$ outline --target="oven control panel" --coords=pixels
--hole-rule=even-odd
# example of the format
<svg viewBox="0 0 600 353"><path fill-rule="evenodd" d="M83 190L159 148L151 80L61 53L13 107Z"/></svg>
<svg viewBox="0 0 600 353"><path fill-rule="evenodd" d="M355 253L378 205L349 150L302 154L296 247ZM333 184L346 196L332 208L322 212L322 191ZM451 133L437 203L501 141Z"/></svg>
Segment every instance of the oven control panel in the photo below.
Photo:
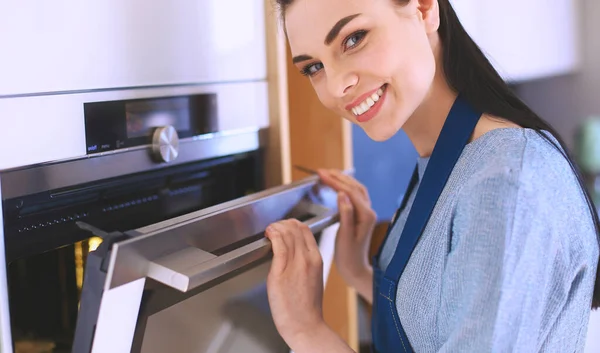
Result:
<svg viewBox="0 0 600 353"><path fill-rule="evenodd" d="M216 94L195 94L197 95L113 101L84 103L86 142L86 151L88 155L145 145L153 146L153 156L162 162L177 158L179 138L183 138L218 132L218 110Z"/></svg>

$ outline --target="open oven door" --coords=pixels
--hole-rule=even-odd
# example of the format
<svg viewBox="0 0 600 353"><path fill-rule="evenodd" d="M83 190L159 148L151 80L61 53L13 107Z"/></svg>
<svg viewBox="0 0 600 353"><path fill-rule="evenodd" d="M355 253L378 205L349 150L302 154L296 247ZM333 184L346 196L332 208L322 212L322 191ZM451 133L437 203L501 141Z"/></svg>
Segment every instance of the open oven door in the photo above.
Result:
<svg viewBox="0 0 600 353"><path fill-rule="evenodd" d="M88 224L79 222L79 226L103 238L103 243L88 256L73 349L75 353L166 352L203 352L220 353L242 351L250 353L254 343L257 351L278 352L285 349L272 323L266 298L265 282L271 256L270 242L264 236L264 231L269 224L287 218L296 218L307 224L317 237L327 228L332 229L339 221L335 192L319 184L316 176L291 184L278 187L149 226L125 232L106 233ZM235 333L240 330L246 334L245 338Z"/></svg>

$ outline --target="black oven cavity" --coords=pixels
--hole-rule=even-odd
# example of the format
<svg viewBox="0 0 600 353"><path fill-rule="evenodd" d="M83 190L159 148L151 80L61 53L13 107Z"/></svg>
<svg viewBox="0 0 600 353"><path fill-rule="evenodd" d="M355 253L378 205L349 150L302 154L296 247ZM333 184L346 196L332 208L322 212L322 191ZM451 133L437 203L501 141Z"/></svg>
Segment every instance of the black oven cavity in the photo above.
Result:
<svg viewBox="0 0 600 353"><path fill-rule="evenodd" d="M87 254L98 246L101 240L80 229L75 223L81 221L107 231L124 231L138 228L228 201L263 190L263 163L260 150L205 160L88 183L7 200L3 202L11 326L14 343L31 342L50 344L55 352L70 352L77 319L77 315Z"/></svg>

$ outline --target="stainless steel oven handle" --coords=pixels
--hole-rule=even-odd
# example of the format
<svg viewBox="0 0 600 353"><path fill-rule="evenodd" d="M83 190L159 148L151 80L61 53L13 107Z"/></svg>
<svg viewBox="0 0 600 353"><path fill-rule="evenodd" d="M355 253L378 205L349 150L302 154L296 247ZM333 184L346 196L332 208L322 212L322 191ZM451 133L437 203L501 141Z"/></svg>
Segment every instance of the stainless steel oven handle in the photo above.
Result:
<svg viewBox="0 0 600 353"><path fill-rule="evenodd" d="M152 278L182 292L188 292L204 284L240 269L269 255L271 248L271 243L266 237L219 256L213 256L207 260L190 267L184 265L185 260L182 255L177 266L170 260L170 266L165 266L165 263L153 263L148 273L148 277ZM311 230L315 234L332 225L339 222L339 213L335 210L331 210L322 214L309 219L304 222ZM193 250L202 252L191 255L197 258L198 255L209 254L198 249Z"/></svg>

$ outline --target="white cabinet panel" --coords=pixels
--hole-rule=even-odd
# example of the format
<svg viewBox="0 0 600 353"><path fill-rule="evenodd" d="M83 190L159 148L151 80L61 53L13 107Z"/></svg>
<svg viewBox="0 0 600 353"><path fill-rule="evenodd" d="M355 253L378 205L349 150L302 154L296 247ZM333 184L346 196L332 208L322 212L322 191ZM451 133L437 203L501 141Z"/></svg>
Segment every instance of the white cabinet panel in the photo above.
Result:
<svg viewBox="0 0 600 353"><path fill-rule="evenodd" d="M521 81L562 74L575 70L579 66L577 4L575 0L455 0L450 0L467 31L481 48L506 81Z"/></svg>
<svg viewBox="0 0 600 353"><path fill-rule="evenodd" d="M183 95L206 93L213 93L217 95L218 126L220 131L234 130L250 128L264 128L268 126L268 103L266 82L250 82L246 83L189 86L145 89L119 90L99 92L0 99L0 125L7 127L0 139L0 170L15 167L82 156L86 154L84 115L84 103L89 102Z"/></svg>
<svg viewBox="0 0 600 353"><path fill-rule="evenodd" d="M0 47L3 54L0 58L0 96L29 93L172 84L254 80L265 80L266 74L264 11L264 0L189 0L184 1L162 0L123 0L68 1L22 0L0 2Z"/></svg>

